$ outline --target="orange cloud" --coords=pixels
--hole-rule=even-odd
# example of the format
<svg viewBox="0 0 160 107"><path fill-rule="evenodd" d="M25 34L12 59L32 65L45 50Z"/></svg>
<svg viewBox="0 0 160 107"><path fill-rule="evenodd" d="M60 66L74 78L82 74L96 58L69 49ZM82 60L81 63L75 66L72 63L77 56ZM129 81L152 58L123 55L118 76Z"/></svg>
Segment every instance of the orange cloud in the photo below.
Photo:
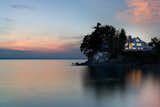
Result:
<svg viewBox="0 0 160 107"><path fill-rule="evenodd" d="M122 19L127 20L130 22L138 24L145 24L158 23L156 22L160 23L160 0L125 0L126 4L127 2L127 6L128 8L126 10L119 12L118 17Z"/></svg>
<svg viewBox="0 0 160 107"><path fill-rule="evenodd" d="M31 51L46 52L51 52L55 51L58 52L62 51L66 51L70 48L70 44L74 43L76 41L72 40L63 40L59 38L43 38L43 40L41 39L40 41L39 39L35 40L14 40L10 41L0 42L0 48L4 48L16 50L27 51Z"/></svg>

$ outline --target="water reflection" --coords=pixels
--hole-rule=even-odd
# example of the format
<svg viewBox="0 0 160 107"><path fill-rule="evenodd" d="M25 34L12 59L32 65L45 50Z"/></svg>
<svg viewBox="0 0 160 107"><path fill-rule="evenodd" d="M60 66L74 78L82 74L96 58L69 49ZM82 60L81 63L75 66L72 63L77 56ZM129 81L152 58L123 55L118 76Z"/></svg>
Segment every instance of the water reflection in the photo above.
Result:
<svg viewBox="0 0 160 107"><path fill-rule="evenodd" d="M118 90L116 89L123 91L125 88L125 82L126 72L116 70L115 68L110 68L106 69L102 68L98 68L90 67L89 69L88 67L88 72L85 72L84 75L83 84L87 91L94 91L97 97L99 97L111 92L111 91Z"/></svg>
<svg viewBox="0 0 160 107"><path fill-rule="evenodd" d="M4 61L0 61L0 107L62 107L70 107L74 106L79 107L160 107L160 101L159 103L160 95L160 67L148 65L148 66L128 68L124 67L99 67L101 68L78 66L71 66L71 62L77 62L79 61L63 60L16 60L10 61L6 60Z"/></svg>
<svg viewBox="0 0 160 107"><path fill-rule="evenodd" d="M86 94L89 94L100 100L111 99L113 102L118 100L119 104L121 104L124 106L129 105L127 106L131 106L132 104L136 107L160 107L159 98L160 100L160 68L156 65L154 66L146 66L129 68L123 67L103 67L99 68L91 67L87 68L85 73L83 75L83 84ZM121 102L122 99L125 102ZM114 104L111 106L115 106ZM125 104L123 103L126 102Z"/></svg>

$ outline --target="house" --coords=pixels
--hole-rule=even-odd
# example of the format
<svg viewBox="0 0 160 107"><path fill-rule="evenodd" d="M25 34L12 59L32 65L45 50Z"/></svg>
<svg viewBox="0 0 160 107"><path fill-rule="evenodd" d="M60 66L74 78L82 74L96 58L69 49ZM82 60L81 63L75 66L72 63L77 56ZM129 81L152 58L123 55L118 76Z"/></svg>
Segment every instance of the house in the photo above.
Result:
<svg viewBox="0 0 160 107"><path fill-rule="evenodd" d="M152 47L151 47L145 42L138 37L136 37L132 38L132 36L128 36L127 41L125 45L125 49L129 51L148 51L152 49Z"/></svg>
<svg viewBox="0 0 160 107"><path fill-rule="evenodd" d="M149 55L148 56L152 55L151 51L152 49L153 48L149 46L148 43L147 43L139 38L140 37L136 37L128 36L127 39L125 46L125 51L120 55L122 56L118 57L117 58L116 60L118 61L122 59L124 60L128 60L128 61L130 60L134 62L134 59L137 59L134 57L139 57L137 58L141 59L141 56L145 56ZM109 59L111 55L108 51L109 48L107 42L103 41L103 44L102 42L100 50L93 55L90 62L92 62L94 64L102 64L106 63L111 59ZM118 59L119 57L121 59ZM143 58L142 60L144 60ZM139 61L138 59L137 61Z"/></svg>

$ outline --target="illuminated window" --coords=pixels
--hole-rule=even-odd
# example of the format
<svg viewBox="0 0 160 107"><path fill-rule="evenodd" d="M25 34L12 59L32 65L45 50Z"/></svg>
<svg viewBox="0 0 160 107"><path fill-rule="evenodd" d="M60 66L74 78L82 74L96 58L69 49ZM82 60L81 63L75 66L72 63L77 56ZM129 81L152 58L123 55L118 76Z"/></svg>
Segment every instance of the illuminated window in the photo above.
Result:
<svg viewBox="0 0 160 107"><path fill-rule="evenodd" d="M137 46L142 46L142 44L141 43L137 43Z"/></svg>
<svg viewBox="0 0 160 107"><path fill-rule="evenodd" d="M133 48L133 44L131 43L129 43L129 49L132 49Z"/></svg>
<svg viewBox="0 0 160 107"><path fill-rule="evenodd" d="M132 46L135 46L135 43L132 43Z"/></svg>

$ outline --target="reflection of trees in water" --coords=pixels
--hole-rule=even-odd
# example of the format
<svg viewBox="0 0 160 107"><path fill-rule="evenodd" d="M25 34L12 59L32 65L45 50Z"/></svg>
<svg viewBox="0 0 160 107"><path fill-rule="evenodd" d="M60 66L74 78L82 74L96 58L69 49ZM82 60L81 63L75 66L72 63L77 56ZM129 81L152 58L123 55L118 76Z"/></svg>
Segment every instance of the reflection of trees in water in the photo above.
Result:
<svg viewBox="0 0 160 107"><path fill-rule="evenodd" d="M85 73L84 74L83 79L83 83L84 87L88 93L93 92L95 93L97 97L101 97L107 95L115 93L113 92L118 92L122 93L125 92L126 88L127 90L129 86L132 86L134 88L139 88L143 84L142 82L146 80L148 76L153 78L159 81L160 73L160 68L157 66L146 66L142 67L127 68L121 67L98 67L100 68L92 67L88 67Z"/></svg>

